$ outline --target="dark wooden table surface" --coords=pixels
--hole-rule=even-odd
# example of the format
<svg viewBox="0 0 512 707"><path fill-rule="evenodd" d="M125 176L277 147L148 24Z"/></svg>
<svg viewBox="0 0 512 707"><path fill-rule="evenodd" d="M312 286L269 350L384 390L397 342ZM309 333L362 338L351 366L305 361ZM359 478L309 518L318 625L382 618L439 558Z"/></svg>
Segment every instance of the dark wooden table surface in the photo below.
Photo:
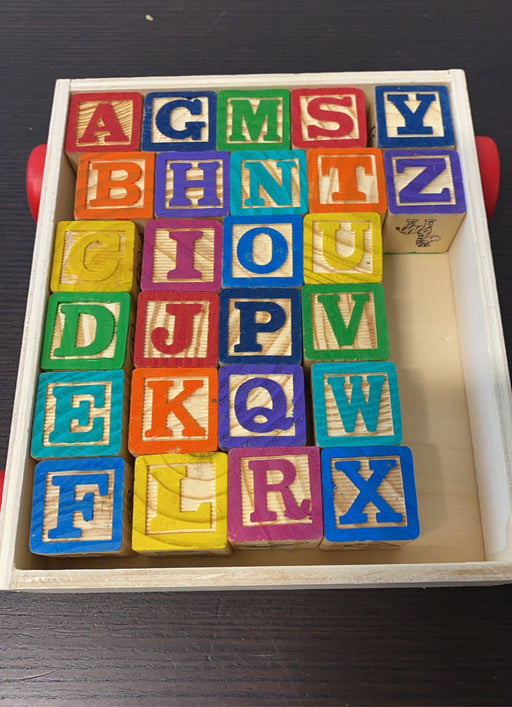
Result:
<svg viewBox="0 0 512 707"><path fill-rule="evenodd" d="M95 595L42 595L0 594L0 698L10 705L54 704L151 705L512 705L512 586L420 589ZM0 11L1 128L0 139L1 276L0 465L5 463L34 232L24 195L25 162L32 146L46 141L54 80L60 78L223 73L434 69L461 68L466 69L476 133L491 135L499 145L502 161L502 192L490 227L509 361L512 353L512 97L511 6L508 0L435 0L428 2L361 0L303 2L299 0L149 0L143 3L126 0L92 0L76 3L53 0L2 0Z"/></svg>

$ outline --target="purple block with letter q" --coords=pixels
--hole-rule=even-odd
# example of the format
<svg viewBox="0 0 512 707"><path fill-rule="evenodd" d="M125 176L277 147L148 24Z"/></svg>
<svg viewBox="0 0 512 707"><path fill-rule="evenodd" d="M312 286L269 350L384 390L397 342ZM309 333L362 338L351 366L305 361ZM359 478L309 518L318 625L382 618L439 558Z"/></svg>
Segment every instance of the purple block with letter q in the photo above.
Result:
<svg viewBox="0 0 512 707"><path fill-rule="evenodd" d="M219 447L226 449L239 447L305 445L306 433L303 368L298 365L241 365L235 364L222 366L219 370L218 435Z"/></svg>

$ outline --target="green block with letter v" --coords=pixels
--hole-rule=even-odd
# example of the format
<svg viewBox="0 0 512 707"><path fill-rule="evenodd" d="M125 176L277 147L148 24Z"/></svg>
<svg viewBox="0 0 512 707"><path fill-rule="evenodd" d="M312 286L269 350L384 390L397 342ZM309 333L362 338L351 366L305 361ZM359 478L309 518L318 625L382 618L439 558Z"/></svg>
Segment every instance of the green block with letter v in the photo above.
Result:
<svg viewBox="0 0 512 707"><path fill-rule="evenodd" d="M305 285L302 289L302 301L304 356L305 361L375 361L388 359L389 349L384 296L382 285L378 283L358 283L356 284L335 284Z"/></svg>

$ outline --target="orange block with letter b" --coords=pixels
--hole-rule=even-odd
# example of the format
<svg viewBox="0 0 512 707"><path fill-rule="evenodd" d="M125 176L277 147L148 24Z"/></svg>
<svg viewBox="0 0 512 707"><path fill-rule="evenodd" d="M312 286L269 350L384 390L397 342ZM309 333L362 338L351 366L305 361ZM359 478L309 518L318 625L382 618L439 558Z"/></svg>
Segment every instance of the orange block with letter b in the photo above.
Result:
<svg viewBox="0 0 512 707"><path fill-rule="evenodd" d="M108 153L89 153L81 155L78 164L74 211L75 219L124 219L144 221L153 217L154 181L154 153L146 152L112 152Z"/></svg>

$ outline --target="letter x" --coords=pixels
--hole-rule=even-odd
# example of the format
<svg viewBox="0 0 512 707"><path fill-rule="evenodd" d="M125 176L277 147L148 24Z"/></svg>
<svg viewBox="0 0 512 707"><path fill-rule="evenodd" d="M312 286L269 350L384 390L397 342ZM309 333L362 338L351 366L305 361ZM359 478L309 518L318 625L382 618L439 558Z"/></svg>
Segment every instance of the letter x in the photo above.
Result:
<svg viewBox="0 0 512 707"><path fill-rule="evenodd" d="M359 493L348 510L338 518L340 524L356 524L366 523L368 519L364 510L367 504L371 503L377 508L376 521L380 523L401 522L403 517L401 513L396 512L378 492L378 488L389 471L396 467L396 461L392 459L369 459L369 467L373 472L366 481L359 473L360 462L356 460L342 460L334 462L334 468L344 474L358 489Z"/></svg>

